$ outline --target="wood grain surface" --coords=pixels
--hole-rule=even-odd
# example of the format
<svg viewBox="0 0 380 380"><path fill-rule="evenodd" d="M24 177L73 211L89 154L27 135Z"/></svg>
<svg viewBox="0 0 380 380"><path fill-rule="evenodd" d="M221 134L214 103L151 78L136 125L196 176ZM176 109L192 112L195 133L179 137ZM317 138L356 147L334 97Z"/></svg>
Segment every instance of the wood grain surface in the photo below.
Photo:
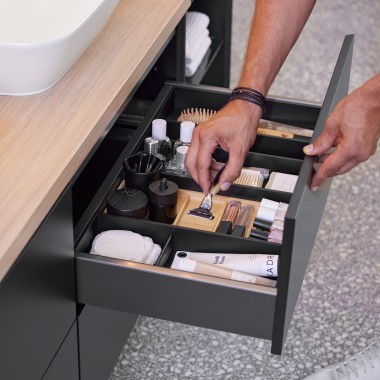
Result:
<svg viewBox="0 0 380 380"><path fill-rule="evenodd" d="M0 225L0 282L45 217L119 109L185 13L190 5L190 0L168 0L162 1L140 0L121 0L110 20L98 36L62 79L49 90L40 94L20 97L0 96L0 208L1 212Z"/></svg>

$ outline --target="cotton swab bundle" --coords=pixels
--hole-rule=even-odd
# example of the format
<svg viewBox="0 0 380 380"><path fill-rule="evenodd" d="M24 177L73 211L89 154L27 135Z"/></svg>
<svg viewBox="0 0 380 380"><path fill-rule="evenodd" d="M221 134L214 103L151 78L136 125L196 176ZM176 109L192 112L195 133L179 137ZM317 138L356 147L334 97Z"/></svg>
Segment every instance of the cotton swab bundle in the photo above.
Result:
<svg viewBox="0 0 380 380"><path fill-rule="evenodd" d="M259 171L251 168L242 168L240 176L234 181L234 184L256 187L262 187L264 179L264 178L263 174Z"/></svg>
<svg viewBox="0 0 380 380"><path fill-rule="evenodd" d="M206 122L210 117L214 115L217 111L204 108L187 108L189 109L182 110L180 115L177 120L180 122L185 121L190 121L195 123L196 124L200 124Z"/></svg>

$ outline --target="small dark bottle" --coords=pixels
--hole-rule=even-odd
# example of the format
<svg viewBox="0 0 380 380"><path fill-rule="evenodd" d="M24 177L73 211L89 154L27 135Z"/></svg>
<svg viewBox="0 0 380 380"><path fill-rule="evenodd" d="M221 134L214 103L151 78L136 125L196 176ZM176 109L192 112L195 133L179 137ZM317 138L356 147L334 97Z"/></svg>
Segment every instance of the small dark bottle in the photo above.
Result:
<svg viewBox="0 0 380 380"><path fill-rule="evenodd" d="M174 182L170 181L163 177L161 180L153 182L149 185L149 219L153 221L169 224L173 223L177 215L177 211L176 207L178 198L178 186Z"/></svg>

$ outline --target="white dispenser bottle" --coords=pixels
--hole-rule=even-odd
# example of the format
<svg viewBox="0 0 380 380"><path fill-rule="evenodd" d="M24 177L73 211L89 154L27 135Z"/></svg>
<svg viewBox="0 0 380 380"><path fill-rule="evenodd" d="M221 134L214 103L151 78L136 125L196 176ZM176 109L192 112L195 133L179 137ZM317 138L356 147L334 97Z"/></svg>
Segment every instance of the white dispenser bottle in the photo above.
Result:
<svg viewBox="0 0 380 380"><path fill-rule="evenodd" d="M158 140L158 153L164 156L166 161L167 162L171 160L172 156L172 144L170 139L166 136L167 124L166 120L162 119L156 119L152 121L152 138Z"/></svg>

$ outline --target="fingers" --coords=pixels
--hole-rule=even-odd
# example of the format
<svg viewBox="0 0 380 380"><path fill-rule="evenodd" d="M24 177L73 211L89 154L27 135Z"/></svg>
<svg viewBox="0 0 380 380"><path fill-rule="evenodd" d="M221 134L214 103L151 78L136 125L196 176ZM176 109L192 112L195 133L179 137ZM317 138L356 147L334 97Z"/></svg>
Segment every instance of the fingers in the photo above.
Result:
<svg viewBox="0 0 380 380"><path fill-rule="evenodd" d="M308 155L320 155L327 152L330 148L334 146L335 143L338 136L339 130L338 125L333 122L332 120L328 119L324 128L324 129L320 135L312 144L308 145L303 148L304 153Z"/></svg>
<svg viewBox="0 0 380 380"><path fill-rule="evenodd" d="M241 150L240 147L236 149L237 148L232 147L229 154L229 158L226 167L221 175L220 182L219 180L220 186L222 191L227 191L230 187L233 182L239 177L245 158L247 152Z"/></svg>
<svg viewBox="0 0 380 380"><path fill-rule="evenodd" d="M193 178L201 187L203 192L206 193L208 192L211 184L210 179L210 168L212 168L212 161L213 163L212 155L216 148L218 144L216 140L210 137L205 139L205 133L204 131L201 139L200 136L201 127L199 125L193 132L192 142L190 146L189 150L186 156L185 165L188 170Z"/></svg>
<svg viewBox="0 0 380 380"><path fill-rule="evenodd" d="M191 144L185 158L185 166L194 180L199 184L198 173L197 174L196 163L197 157L199 149L199 135L197 127L193 132Z"/></svg>
<svg viewBox="0 0 380 380"><path fill-rule="evenodd" d="M323 163L314 175L312 179L311 186L312 191L316 191L323 182L325 180L330 177L343 174L347 172L357 165L358 161L355 159L348 157L345 150L342 146L338 146L334 153L322 155L322 159L318 161Z"/></svg>

